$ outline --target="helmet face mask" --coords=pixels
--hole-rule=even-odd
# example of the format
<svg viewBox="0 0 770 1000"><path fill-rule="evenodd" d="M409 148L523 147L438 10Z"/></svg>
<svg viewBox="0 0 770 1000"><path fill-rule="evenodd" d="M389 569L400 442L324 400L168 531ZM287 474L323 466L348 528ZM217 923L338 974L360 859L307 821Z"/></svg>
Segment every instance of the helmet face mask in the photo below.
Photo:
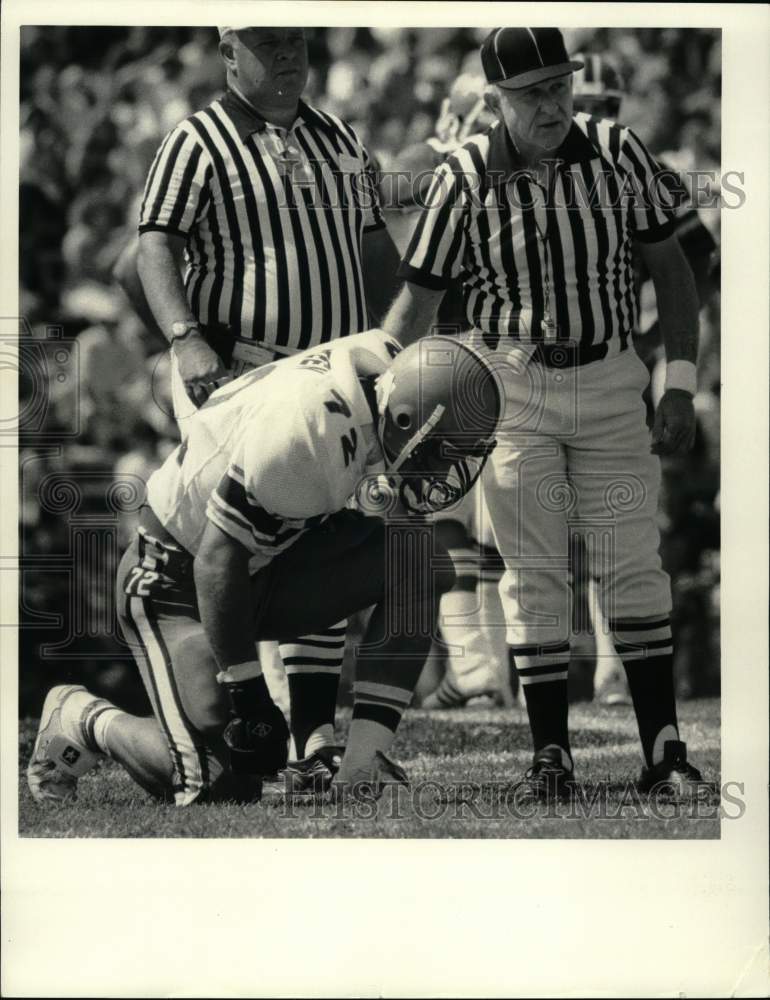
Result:
<svg viewBox="0 0 770 1000"><path fill-rule="evenodd" d="M425 514L448 510L456 505L469 492L480 476L487 458L495 446L495 441L491 440L459 446L436 435L425 438L398 469L398 479L392 483L398 489L400 502L410 513Z"/></svg>
<svg viewBox="0 0 770 1000"><path fill-rule="evenodd" d="M378 403L380 415L378 434L384 454L386 473L404 508L412 513L423 515L448 509L458 503L476 483L495 444L493 436L500 413L500 395L492 371L478 353L455 338L429 337L405 350L378 382Z"/></svg>

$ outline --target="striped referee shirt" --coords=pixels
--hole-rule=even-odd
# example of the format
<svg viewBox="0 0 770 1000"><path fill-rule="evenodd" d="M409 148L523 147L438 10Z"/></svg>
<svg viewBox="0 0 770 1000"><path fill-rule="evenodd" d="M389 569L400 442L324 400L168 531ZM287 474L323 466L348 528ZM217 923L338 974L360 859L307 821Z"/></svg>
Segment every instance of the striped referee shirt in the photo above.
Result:
<svg viewBox="0 0 770 1000"><path fill-rule="evenodd" d="M466 142L438 167L398 275L430 289L443 290L458 276L463 283L466 317L494 350L504 337L526 344L573 343L582 361L594 360L626 348L636 320L632 241L659 242L674 232L677 190L632 131L609 121L578 113L562 145L552 154L545 186L526 170L502 123Z"/></svg>
<svg viewBox="0 0 770 1000"><path fill-rule="evenodd" d="M139 232L158 231L185 236L185 286L192 311L203 325L226 325L237 337L290 353L368 328L361 258L362 233L384 226L370 172L369 156L349 125L300 101L297 119L288 131L269 124L239 95L229 89L224 96L181 122L164 138L149 173L142 202Z"/></svg>

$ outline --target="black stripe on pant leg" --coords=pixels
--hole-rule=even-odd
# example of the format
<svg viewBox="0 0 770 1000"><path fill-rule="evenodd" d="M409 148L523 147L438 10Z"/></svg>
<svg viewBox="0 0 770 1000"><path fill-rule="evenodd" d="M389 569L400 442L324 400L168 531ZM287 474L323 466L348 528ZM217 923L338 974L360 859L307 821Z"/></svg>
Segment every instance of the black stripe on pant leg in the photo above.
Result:
<svg viewBox="0 0 770 1000"><path fill-rule="evenodd" d="M172 660L153 604L150 598L143 599L144 611L151 629L162 653L167 677L175 705L182 721L192 735L198 732L192 724L184 710L173 670ZM197 755L204 785L208 788L210 776L207 751L200 746L200 742L193 737L192 742Z"/></svg>
<svg viewBox="0 0 770 1000"><path fill-rule="evenodd" d="M199 750L188 724L180 712L173 687L170 685L168 676L169 660L168 651L164 643L159 643L159 638L148 615L149 599L137 599L140 605L134 605L133 619L146 650L148 662L151 666L159 702L164 696L167 700L164 704L164 719L171 745L182 762L179 772L185 792L193 795L193 802L204 786L204 769L201 763ZM162 697L160 692L163 685L168 685L169 689ZM162 666L155 669L153 655L157 661L163 661ZM143 630L147 631L148 635L145 640ZM194 779L190 770L194 771ZM191 760L186 760L188 754Z"/></svg>
<svg viewBox="0 0 770 1000"><path fill-rule="evenodd" d="M137 646L147 666L147 672L152 691L150 695L157 719L166 737L172 759L183 786L185 782L184 764L180 753L177 748L166 719L154 676L154 668L147 649L131 612L131 605L132 597L125 594L125 619L134 634Z"/></svg>

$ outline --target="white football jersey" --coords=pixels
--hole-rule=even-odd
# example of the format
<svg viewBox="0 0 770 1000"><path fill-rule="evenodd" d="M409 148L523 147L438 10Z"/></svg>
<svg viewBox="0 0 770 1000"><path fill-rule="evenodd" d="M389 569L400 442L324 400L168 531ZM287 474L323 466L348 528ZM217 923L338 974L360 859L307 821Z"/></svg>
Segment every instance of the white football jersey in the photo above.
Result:
<svg viewBox="0 0 770 1000"><path fill-rule="evenodd" d="M164 527L190 552L196 554L208 519L254 554L250 566L253 573L297 540L303 532L345 506L364 476L383 472L381 449L376 438L373 414L358 377L382 373L401 349L399 344L381 331L374 330L333 341L246 373L216 391L188 422L188 436L148 480L148 502Z"/></svg>

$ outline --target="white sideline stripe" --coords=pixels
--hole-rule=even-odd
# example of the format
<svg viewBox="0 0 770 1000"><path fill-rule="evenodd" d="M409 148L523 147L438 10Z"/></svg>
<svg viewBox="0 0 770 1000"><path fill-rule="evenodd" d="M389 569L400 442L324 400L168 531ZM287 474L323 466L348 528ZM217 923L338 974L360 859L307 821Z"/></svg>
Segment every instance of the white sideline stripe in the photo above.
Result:
<svg viewBox="0 0 770 1000"><path fill-rule="evenodd" d="M188 729L177 708L167 673L165 658L145 613L142 598L132 597L129 603L132 617L147 652L148 665L152 673L161 707L170 736L183 761L185 770L185 790L175 794L177 805L185 805L194 801L204 785L203 776L197 751L193 743Z"/></svg>

